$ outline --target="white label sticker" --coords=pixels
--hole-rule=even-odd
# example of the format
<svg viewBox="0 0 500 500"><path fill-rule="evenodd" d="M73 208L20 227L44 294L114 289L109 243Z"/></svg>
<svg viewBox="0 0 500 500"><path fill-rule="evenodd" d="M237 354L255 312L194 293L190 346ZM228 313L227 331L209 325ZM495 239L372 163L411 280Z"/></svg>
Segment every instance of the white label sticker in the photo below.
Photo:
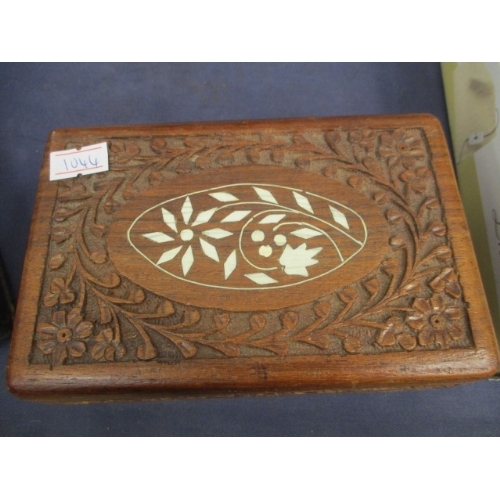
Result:
<svg viewBox="0 0 500 500"><path fill-rule="evenodd" d="M109 171L107 143L103 143L86 146L79 149L72 149L50 153L50 180L60 180L78 176L79 174L84 175L107 171Z"/></svg>

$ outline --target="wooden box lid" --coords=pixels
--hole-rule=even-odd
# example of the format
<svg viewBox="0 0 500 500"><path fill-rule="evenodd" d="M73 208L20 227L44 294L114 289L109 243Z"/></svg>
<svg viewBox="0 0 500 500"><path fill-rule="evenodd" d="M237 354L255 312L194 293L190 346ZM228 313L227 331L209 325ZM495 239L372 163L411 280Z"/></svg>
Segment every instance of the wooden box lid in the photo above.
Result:
<svg viewBox="0 0 500 500"><path fill-rule="evenodd" d="M494 335L447 148L438 120L428 115L410 115L56 130L50 136L41 175L17 311L8 374L10 391L28 399L67 401L157 397L423 387L470 381L495 373L498 361ZM62 181L49 182L48 153L107 141L111 171Z"/></svg>

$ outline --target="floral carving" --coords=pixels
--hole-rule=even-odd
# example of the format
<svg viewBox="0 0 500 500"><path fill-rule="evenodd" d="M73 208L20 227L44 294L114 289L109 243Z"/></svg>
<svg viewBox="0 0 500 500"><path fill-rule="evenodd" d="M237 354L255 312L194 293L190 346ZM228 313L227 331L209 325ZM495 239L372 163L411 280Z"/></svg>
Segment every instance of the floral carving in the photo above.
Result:
<svg viewBox="0 0 500 500"><path fill-rule="evenodd" d="M406 331L403 321L398 317L393 316L387 319L385 327L378 334L376 342L382 347L387 347L399 344L404 349L410 351L416 348L417 343L415 337Z"/></svg>
<svg viewBox="0 0 500 500"><path fill-rule="evenodd" d="M441 348L447 349L452 341L460 340L463 336L463 332L460 326L457 322L462 316L461 310L457 307L453 306L447 306L442 295L434 294L430 299L416 298L413 303L414 312L410 313L407 318L407 322L412 329L418 332L418 343L423 346L435 345Z"/></svg>
<svg viewBox="0 0 500 500"><path fill-rule="evenodd" d="M94 360L101 361L113 361L122 359L126 352L125 347L119 341L115 339L114 333L111 328L107 328L100 331L96 337L95 342L91 350L91 355Z"/></svg>
<svg viewBox="0 0 500 500"><path fill-rule="evenodd" d="M53 364L62 364L68 357L75 358L79 358L83 356L86 351L86 345L85 340L92 336L93 324L88 321L82 321L82 317L79 310L73 308L68 314L63 311L58 311L53 314L51 323L40 323L37 330L39 338L37 344L43 354L50 355Z"/></svg>
<svg viewBox="0 0 500 500"><path fill-rule="evenodd" d="M110 151L112 155L112 160L119 164L126 163L135 157L140 153L140 148L137 143L133 142L113 141L110 147Z"/></svg>
<svg viewBox="0 0 500 500"><path fill-rule="evenodd" d="M332 130L273 134L242 133L119 138L89 137L90 143L109 141L111 171L106 175L58 182L58 196L52 219L50 251L46 267L32 362L53 364L134 361L176 361L198 357L285 356L319 353L344 355L373 354L388 351L412 351L455 348L470 346L467 311L461 305L462 292L448 237L445 212L440 201L423 130L361 128L357 130ZM242 313L203 309L165 300L118 274L108 255L106 244L107 229L120 209L152 186L203 170L236 165L267 165L271 164L302 169L334 179L374 201L386 217L390 232L386 256L377 269L357 282L339 285L339 289L320 300L285 310ZM212 232L196 238L190 232L198 214L185 205L183 217L176 217L177 231L170 231L168 215L156 233L148 233L149 240L168 251L168 238L180 238L179 260L193 244L194 258L219 259L223 279L235 272L233 259L220 256ZM309 275L322 255L306 245L300 276ZM194 262L188 251L183 263L185 276ZM263 242L260 257L267 257L270 249ZM286 271L289 264L286 255L281 263ZM300 248L297 244L287 250L288 254Z"/></svg>
<svg viewBox="0 0 500 500"><path fill-rule="evenodd" d="M59 277L54 279L51 283L50 287L50 291L46 293L43 300L45 305L48 307L52 307L58 303L63 304L68 304L74 301L75 295L74 291L70 288L62 278Z"/></svg>
<svg viewBox="0 0 500 500"><path fill-rule="evenodd" d="M428 168L424 167L419 167L414 169L410 168L405 169L400 175L400 179L415 193L419 194L423 193L426 189L427 184L427 180L430 176L430 172Z"/></svg>
<svg viewBox="0 0 500 500"><path fill-rule="evenodd" d="M414 166L417 160L425 155L422 140L413 134L400 129L390 133L384 133L380 135L380 144L379 153L383 158L387 158L389 167L398 166L402 165L407 168Z"/></svg>
<svg viewBox="0 0 500 500"><path fill-rule="evenodd" d="M461 293L457 275L453 268L449 267L445 267L438 276L435 277L429 284L432 289L436 292L442 292L443 290L450 296L456 298L460 297Z"/></svg>

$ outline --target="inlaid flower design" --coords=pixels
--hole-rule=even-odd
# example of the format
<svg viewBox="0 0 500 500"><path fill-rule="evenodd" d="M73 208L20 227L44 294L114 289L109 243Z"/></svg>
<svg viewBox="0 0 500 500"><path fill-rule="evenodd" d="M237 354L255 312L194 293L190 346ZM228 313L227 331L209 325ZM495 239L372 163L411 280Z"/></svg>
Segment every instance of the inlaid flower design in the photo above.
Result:
<svg viewBox="0 0 500 500"><path fill-rule="evenodd" d="M418 343L423 346L435 345L441 348L447 349L452 341L460 340L464 334L461 327L457 322L462 316L461 310L457 307L453 306L447 306L442 295L434 294L430 299L416 298L413 303L414 311L408 315L406 320L409 326L418 333Z"/></svg>
<svg viewBox="0 0 500 500"><path fill-rule="evenodd" d="M326 274L342 266L363 249L367 238L367 228L361 216L351 209L332 200L284 186L244 184L234 184L200 192L192 193L166 201L147 210L139 216L129 230L129 242L140 254L164 272L186 281L233 289L291 286Z"/></svg>
<svg viewBox="0 0 500 500"><path fill-rule="evenodd" d="M82 321L82 317L79 310L73 309L68 313L61 311L56 311L52 317L52 323L40 323L37 328L38 338L37 344L44 355L51 355L53 364L62 364L69 357L78 358L84 355L86 351L86 345L85 340L90 338L92 334L93 326L90 321Z"/></svg>

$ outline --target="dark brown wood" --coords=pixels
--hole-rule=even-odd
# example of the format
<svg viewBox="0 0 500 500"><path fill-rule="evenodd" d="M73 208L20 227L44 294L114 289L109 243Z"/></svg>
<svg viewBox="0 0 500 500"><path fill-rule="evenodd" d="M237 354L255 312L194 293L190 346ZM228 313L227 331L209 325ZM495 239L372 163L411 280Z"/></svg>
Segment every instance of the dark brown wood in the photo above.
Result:
<svg viewBox="0 0 500 500"><path fill-rule="evenodd" d="M51 134L42 171L19 300L7 379L12 392L22 397L50 401L82 401L184 396L427 387L471 381L495 373L498 361L495 339L447 148L437 119L426 115L412 115L56 130ZM105 141L109 144L110 172L49 183L48 153Z"/></svg>

